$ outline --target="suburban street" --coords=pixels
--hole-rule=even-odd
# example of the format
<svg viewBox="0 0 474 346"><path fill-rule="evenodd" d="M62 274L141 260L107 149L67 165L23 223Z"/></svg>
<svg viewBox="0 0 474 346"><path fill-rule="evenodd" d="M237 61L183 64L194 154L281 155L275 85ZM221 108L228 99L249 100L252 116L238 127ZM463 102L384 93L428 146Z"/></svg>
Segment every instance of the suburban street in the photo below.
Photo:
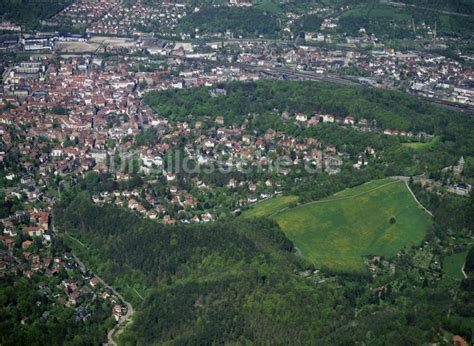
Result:
<svg viewBox="0 0 474 346"><path fill-rule="evenodd" d="M117 324L108 332L107 339L108 337L107 345L117 345L113 338L116 335L120 335L122 328L125 324L133 316L134 312L133 306L125 300L123 296L111 286L107 283L99 276L96 274L94 274L102 285L108 289L110 289L113 293L115 295L126 305L127 309L127 313L121 317ZM83 263L77 256L73 255L74 260L76 261L82 270L87 270L87 267Z"/></svg>

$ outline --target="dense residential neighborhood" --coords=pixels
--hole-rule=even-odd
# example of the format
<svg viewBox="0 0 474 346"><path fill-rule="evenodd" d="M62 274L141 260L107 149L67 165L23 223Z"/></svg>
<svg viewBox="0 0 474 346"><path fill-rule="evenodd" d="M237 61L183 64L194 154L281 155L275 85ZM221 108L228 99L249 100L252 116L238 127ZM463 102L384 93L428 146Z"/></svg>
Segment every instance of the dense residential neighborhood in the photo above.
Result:
<svg viewBox="0 0 474 346"><path fill-rule="evenodd" d="M268 166L281 155L295 156L288 166L309 162L317 169L337 173L343 162L343 155L330 145L325 146L313 138L298 139L269 128L263 139L255 136L244 122L240 128L225 125L224 117L195 120L191 114L186 122L173 122L155 113L140 101L144 91L211 85L215 83L249 78L248 74L237 69L217 69L208 73L198 70L182 71L174 78L170 69L154 73L133 72L136 63L106 61L95 58L80 57L60 60L56 63L45 60L22 62L14 66L4 83L5 97L3 106L12 108L3 112L1 116L3 143L9 149L16 145L22 157L19 162L24 173L13 174L8 178L13 182L19 182L30 201L47 198L44 190L52 176L65 177L72 174L84 176L91 171L98 173L113 172L119 182L129 181L131 172L122 171L129 166L114 167L114 159L136 156L140 163L138 171L145 173L158 173L169 187L169 199L161 202L146 194L147 208L131 197L141 199L139 191L121 191L96 200L123 205L155 218L161 214L167 222L173 222L163 202L176 209L198 209L191 219L182 219L188 223L192 220L209 221L214 217L202 205L204 197L200 190L214 188L197 179L191 182L195 197L187 190L177 189L174 174L166 171L164 159L170 148L175 147L183 136L189 137L182 153L200 164L217 161L237 170L243 161L252 166ZM237 208L274 195L279 188L270 181L234 180L228 184L229 188L248 189L248 198L235 200L233 207ZM281 117L300 126L317 126L320 121L335 122L335 116L319 114L292 114L284 112ZM153 143L138 146L137 139L142 129L153 132ZM151 81L142 89L140 78ZM347 127L349 118L336 120ZM282 169L281 175L289 174L289 168ZM16 139L9 134L14 127Z"/></svg>
<svg viewBox="0 0 474 346"><path fill-rule="evenodd" d="M75 321L86 321L96 312L95 302L102 300L106 303L101 309L109 310L111 316L117 321L126 313L126 308L121 306L122 302L110 289L100 284L96 277L84 268L80 267L74 258L69 252L65 252L55 241L55 235L49 222L50 212L34 209L26 212L20 211L3 220L3 234L0 238L2 247L0 265L0 276L15 275L30 279L37 283L37 288L41 296L45 298L50 308L58 303L74 311L73 317ZM22 316L21 323L26 324L33 323L28 316ZM50 314L47 309L42 316L46 321ZM22 225L18 229L15 225Z"/></svg>
<svg viewBox="0 0 474 346"><path fill-rule="evenodd" d="M284 44L262 41L245 40L221 42L176 42L156 38L148 34L137 39L105 37L85 35L62 36L58 35L24 36L13 34L3 38L6 51L26 51L39 54L54 51L66 53L76 53L84 59L92 59L89 54L96 51L119 52L133 55L128 59L144 62L157 60L165 61L171 66L184 63L195 67L180 72L173 84L173 87L208 85L219 80L228 80L225 74L234 74L237 80L256 79L259 73L275 75L282 77L314 79L329 77L379 88L392 89L403 89L410 93L429 99L467 106L472 106L473 96L472 82L474 77L472 67L450 58L430 52L402 51L375 46L370 52L350 47L333 50L325 47L300 44ZM13 66L3 66L3 79L11 82L35 73L41 67L37 61L20 62ZM140 71L144 73L137 76L140 80L151 81L152 72ZM132 56L139 53L146 54L142 59ZM21 94L28 91L23 89L16 92ZM158 71L161 75L167 71ZM154 82L159 84L156 77Z"/></svg>

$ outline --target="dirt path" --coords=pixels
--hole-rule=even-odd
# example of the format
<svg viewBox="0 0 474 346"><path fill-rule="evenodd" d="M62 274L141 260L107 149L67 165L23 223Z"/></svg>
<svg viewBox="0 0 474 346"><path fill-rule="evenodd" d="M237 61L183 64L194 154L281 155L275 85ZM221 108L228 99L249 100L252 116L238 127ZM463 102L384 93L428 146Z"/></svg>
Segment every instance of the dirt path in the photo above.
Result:
<svg viewBox="0 0 474 346"><path fill-rule="evenodd" d="M131 289L132 289L141 300L144 301L145 299L136 289L128 285L126 286Z"/></svg>
<svg viewBox="0 0 474 346"><path fill-rule="evenodd" d="M78 239L74 237L68 233L67 234L68 236L75 241L85 248L88 249L90 248L85 244L83 243Z"/></svg>
<svg viewBox="0 0 474 346"><path fill-rule="evenodd" d="M463 13L450 11L439 9L411 4L407 4L402 2L399 2L389 1L388 4L393 6L400 7L410 7L425 10L432 11L448 15L458 16L467 17L472 17L472 15Z"/></svg>
<svg viewBox="0 0 474 346"><path fill-rule="evenodd" d="M395 180L390 182L389 182L374 188L354 195L348 196L340 197L325 199L314 201L299 205L297 205L294 209L314 204L327 203L335 201L345 200L365 195L389 185L403 181L405 184L408 190L418 205L427 213L433 218L433 214L420 203L411 189L408 184L410 177L400 176L394 176L390 178ZM285 211L290 208L286 207L277 211L269 216L269 218L272 218L278 214Z"/></svg>
<svg viewBox="0 0 474 346"><path fill-rule="evenodd" d="M327 203L337 201L350 199L364 195L372 192L382 188L389 185L400 182L398 181L400 180L396 180L392 181L374 188L354 195L325 199L309 202L304 204L298 205L293 208L294 209L314 204ZM286 207L270 215L269 218L271 218L280 213L290 208Z"/></svg>
<svg viewBox="0 0 474 346"><path fill-rule="evenodd" d="M464 267L465 269L465 265L464 263L461 269L461 271L465 279L469 278L468 277L466 273L465 272Z"/></svg>
<svg viewBox="0 0 474 346"><path fill-rule="evenodd" d="M409 186L409 185L405 180L405 184L408 190L414 199L421 208L432 217L433 217L433 214L421 204Z"/></svg>

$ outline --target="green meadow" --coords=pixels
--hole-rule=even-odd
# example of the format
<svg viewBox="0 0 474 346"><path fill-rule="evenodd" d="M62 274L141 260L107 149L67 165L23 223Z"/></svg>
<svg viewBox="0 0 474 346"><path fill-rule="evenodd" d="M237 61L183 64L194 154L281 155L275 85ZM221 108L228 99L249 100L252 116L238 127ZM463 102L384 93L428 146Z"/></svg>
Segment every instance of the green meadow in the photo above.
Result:
<svg viewBox="0 0 474 346"><path fill-rule="evenodd" d="M337 271L352 272L365 270L363 261L365 256L372 255L380 255L388 258L393 256L402 248L417 244L422 241L431 222L430 216L417 205L404 182L385 179L370 182L354 188L342 191L328 198L303 205L290 208L286 208L290 202L280 197L275 200L268 200L257 205L245 216L272 216L278 223L287 236L291 239L304 256L318 267ZM275 212L276 208L280 208L281 212ZM287 200L293 196L286 196Z"/></svg>
<svg viewBox="0 0 474 346"><path fill-rule="evenodd" d="M437 136L427 142L408 142L402 143L403 146L416 150L428 150L434 148L434 146L440 142L440 137Z"/></svg>
<svg viewBox="0 0 474 346"><path fill-rule="evenodd" d="M443 276L441 281L441 285L448 287L453 287L458 286L461 282L463 278L463 273L462 275L461 269L465 263L468 251L458 253L445 257L443 261Z"/></svg>

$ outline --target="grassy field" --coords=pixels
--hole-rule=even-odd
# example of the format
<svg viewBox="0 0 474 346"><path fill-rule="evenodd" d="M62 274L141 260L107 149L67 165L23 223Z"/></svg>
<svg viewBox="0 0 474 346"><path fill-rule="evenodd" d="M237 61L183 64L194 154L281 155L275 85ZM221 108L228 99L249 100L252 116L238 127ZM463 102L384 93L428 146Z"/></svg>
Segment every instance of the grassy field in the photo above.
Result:
<svg viewBox="0 0 474 346"><path fill-rule="evenodd" d="M280 199L276 201L269 200L257 205L253 212L253 216L267 216L272 215L285 233L301 251L304 256L319 267L340 271L364 271L363 257L370 255L394 256L401 248L420 243L425 235L431 221L430 216L419 207L403 182L384 179L371 182L354 188L342 191L328 198L308 204L287 209L275 214L277 208L285 207L288 202ZM396 219L396 223L389 223L392 216Z"/></svg>
<svg viewBox="0 0 474 346"><path fill-rule="evenodd" d="M286 207L292 203L297 202L298 198L299 197L291 195L289 196L281 196L269 199L259 203L253 208L248 210L243 213L243 216L247 218L258 217L266 217L270 216Z"/></svg>
<svg viewBox="0 0 474 346"><path fill-rule="evenodd" d="M283 12L281 5L278 1L270 0L262 0L258 2L257 2L255 6L255 8L272 13L278 16L280 16Z"/></svg>
<svg viewBox="0 0 474 346"><path fill-rule="evenodd" d="M443 263L443 276L440 284L446 287L451 287L459 285L463 278L463 273L462 275L461 269L465 262L467 255L468 251L466 251L448 256L444 258Z"/></svg>
<svg viewBox="0 0 474 346"><path fill-rule="evenodd" d="M288 208L290 204L298 202L298 197L293 195L289 195L287 196L280 196L265 200L256 204L250 209L243 212L242 216L247 218L258 217L270 217L284 209ZM387 179L382 180L372 181L357 187L357 189L348 189L341 191L326 199L327 200L335 198L343 197L352 196L356 194L364 193L369 190L376 188L382 184L387 183L393 180Z"/></svg>
<svg viewBox="0 0 474 346"><path fill-rule="evenodd" d="M416 150L428 150L434 147L440 141L440 137L438 136L436 136L428 142L412 142L402 143L403 146Z"/></svg>

